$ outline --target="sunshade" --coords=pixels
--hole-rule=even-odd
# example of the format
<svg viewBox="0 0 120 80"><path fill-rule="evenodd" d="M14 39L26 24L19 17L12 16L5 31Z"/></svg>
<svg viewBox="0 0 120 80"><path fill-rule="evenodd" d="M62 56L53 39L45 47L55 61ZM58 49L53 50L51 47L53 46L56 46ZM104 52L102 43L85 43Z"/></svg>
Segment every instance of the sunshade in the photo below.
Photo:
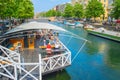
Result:
<svg viewBox="0 0 120 80"><path fill-rule="evenodd" d="M14 28L5 33L6 34L14 33L17 32L27 30L34 30L45 29L49 29L61 31L66 31L66 30L62 28L55 25L49 24L50 23L37 22L36 21L32 22L26 23L16 27L17 28Z"/></svg>

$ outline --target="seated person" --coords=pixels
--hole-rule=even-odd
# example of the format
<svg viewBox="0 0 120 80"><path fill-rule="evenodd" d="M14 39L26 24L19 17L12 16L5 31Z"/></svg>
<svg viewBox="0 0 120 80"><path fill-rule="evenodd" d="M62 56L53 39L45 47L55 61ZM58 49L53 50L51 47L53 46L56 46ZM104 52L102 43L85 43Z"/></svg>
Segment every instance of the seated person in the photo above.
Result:
<svg viewBox="0 0 120 80"><path fill-rule="evenodd" d="M48 55L49 53L49 56L52 52L52 48L49 42L46 47L46 51Z"/></svg>
<svg viewBox="0 0 120 80"><path fill-rule="evenodd" d="M60 46L59 42L56 42L55 45L55 49L59 49L60 47Z"/></svg>

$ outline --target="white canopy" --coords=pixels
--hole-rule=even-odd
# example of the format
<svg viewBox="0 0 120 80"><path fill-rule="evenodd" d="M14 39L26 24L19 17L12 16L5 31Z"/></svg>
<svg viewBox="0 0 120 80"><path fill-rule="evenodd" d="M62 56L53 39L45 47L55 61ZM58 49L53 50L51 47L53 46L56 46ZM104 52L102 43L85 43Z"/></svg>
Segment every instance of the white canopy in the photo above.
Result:
<svg viewBox="0 0 120 80"><path fill-rule="evenodd" d="M53 25L48 23L44 23L33 21L35 22L32 22L26 23L16 27L17 28L14 28L4 34L8 34L16 32L25 30L29 30L36 29L36 30L43 29L49 29L61 31L66 31L66 30L55 25Z"/></svg>

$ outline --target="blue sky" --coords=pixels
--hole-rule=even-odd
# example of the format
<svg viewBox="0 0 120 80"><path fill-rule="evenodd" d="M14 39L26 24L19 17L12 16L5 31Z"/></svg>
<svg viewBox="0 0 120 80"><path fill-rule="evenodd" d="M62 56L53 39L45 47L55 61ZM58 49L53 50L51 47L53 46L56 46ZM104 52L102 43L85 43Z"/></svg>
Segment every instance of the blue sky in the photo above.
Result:
<svg viewBox="0 0 120 80"><path fill-rule="evenodd" d="M35 13L49 10L50 9L51 9L57 5L60 4L72 1L70 0L32 0L34 7L34 11Z"/></svg>

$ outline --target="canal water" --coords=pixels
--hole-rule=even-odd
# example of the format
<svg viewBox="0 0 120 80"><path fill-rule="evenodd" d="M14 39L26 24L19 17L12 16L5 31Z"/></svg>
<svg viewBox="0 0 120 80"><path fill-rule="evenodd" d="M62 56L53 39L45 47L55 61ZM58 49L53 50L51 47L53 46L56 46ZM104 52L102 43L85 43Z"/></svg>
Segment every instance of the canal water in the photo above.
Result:
<svg viewBox="0 0 120 80"><path fill-rule="evenodd" d="M77 36L82 37L88 40L87 44L86 44L82 50L74 60L71 65L72 66L69 66L63 70L50 74L47 75L43 77L43 80L120 80L120 43L119 43L102 38L88 34L86 31L81 28L75 28L63 25L64 24L57 23L53 23L56 25L60 26L73 33L79 35ZM71 38L73 39L71 39L67 37L60 35L60 38L63 43L69 48L72 53L72 60L74 56L75 56L79 49L82 45L84 41L80 39ZM69 43L69 45L67 41L71 41Z"/></svg>

